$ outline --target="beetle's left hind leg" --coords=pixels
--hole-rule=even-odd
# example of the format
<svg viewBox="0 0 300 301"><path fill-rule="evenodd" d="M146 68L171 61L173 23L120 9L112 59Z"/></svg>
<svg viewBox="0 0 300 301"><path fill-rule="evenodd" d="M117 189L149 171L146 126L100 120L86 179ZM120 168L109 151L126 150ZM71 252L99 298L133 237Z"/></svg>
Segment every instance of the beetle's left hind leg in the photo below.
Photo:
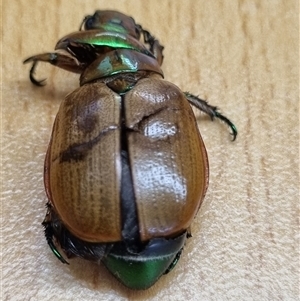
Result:
<svg viewBox="0 0 300 301"><path fill-rule="evenodd" d="M46 62L71 72L80 73L82 72L83 68L83 67L76 58L66 51L64 50L59 50L54 52L39 54L28 58L23 62L24 64L32 62L33 63L30 72L29 76L32 83L38 86L43 86L44 84L45 79L39 80L37 80L34 76L35 70L38 62Z"/></svg>
<svg viewBox="0 0 300 301"><path fill-rule="evenodd" d="M193 95L187 92L184 93L187 99L190 103L191 104L203 112L210 116L212 120L215 118L217 118L221 120L227 124L231 129L233 137L233 142L236 138L237 134L237 130L234 124L226 117L219 112L217 107L212 105L208 104L208 102Z"/></svg>
<svg viewBox="0 0 300 301"><path fill-rule="evenodd" d="M58 259L63 263L68 264L68 263L63 257L57 249L55 245L53 240L54 236L54 232L52 222L51 210L51 206L48 202L47 204L47 212L44 220L42 223L42 224L44 227L44 231L46 239L47 242L51 250Z"/></svg>

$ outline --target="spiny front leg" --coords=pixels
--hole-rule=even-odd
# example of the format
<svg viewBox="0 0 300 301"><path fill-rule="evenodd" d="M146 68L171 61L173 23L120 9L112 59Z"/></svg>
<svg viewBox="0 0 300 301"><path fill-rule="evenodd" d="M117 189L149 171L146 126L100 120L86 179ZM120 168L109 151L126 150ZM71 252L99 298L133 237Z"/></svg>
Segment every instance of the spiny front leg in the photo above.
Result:
<svg viewBox="0 0 300 301"><path fill-rule="evenodd" d="M32 62L33 63L29 73L29 76L32 83L38 86L43 86L46 79L38 80L36 79L34 75L36 67L38 62L46 62L58 67L74 73L81 73L84 69L85 65L79 62L76 58L66 51L64 50L57 50L57 51L46 53L39 54L28 58L23 62L24 64Z"/></svg>

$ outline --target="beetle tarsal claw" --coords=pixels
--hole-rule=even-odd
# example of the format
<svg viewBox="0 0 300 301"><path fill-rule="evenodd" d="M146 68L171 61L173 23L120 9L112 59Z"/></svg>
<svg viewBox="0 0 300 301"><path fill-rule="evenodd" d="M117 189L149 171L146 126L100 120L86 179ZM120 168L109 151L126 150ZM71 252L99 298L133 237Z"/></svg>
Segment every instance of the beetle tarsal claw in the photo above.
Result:
<svg viewBox="0 0 300 301"><path fill-rule="evenodd" d="M30 70L29 77L31 82L35 85L40 87L45 85L45 83L46 79L38 80L35 78L34 73L35 75L35 70L38 62L36 61L34 61ZM26 62L24 61L24 63L28 63Z"/></svg>
<svg viewBox="0 0 300 301"><path fill-rule="evenodd" d="M218 118L227 124L230 128L232 132L231 133L231 134L233 137L232 141L235 141L236 138L238 133L235 125L226 117L217 111L215 111L215 117Z"/></svg>

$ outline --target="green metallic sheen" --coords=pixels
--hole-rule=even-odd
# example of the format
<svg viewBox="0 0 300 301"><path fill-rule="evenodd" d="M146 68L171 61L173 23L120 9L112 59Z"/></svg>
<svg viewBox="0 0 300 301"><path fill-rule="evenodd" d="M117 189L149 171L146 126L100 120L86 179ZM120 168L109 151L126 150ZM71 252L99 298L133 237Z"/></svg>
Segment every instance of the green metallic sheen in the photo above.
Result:
<svg viewBox="0 0 300 301"><path fill-rule="evenodd" d="M155 58L151 52L140 42L134 38L129 35L123 34L116 32L106 32L99 29L95 29L97 30L81 31L77 32L64 37L57 43L55 49L67 49L71 41L74 44L85 44L95 46L105 46L110 47L116 49L120 48L131 49L145 54L151 57Z"/></svg>
<svg viewBox="0 0 300 301"><path fill-rule="evenodd" d="M108 24L103 24L98 28L108 32L117 32L123 34L128 34L128 31L123 27L117 24L111 23L106 23Z"/></svg>
<svg viewBox="0 0 300 301"><path fill-rule="evenodd" d="M154 72L160 74L163 78L163 73L157 60L142 53L126 49L118 49L105 54L100 56L92 63L85 69L80 78L81 85L94 80L105 77L121 73L144 71Z"/></svg>
<svg viewBox="0 0 300 301"><path fill-rule="evenodd" d="M161 257L153 259L141 260L138 256L135 261L125 257L117 257L110 254L105 259L101 260L111 273L122 283L129 288L138 290L150 288L165 272L172 263L176 255Z"/></svg>
<svg viewBox="0 0 300 301"><path fill-rule="evenodd" d="M142 29L135 22L132 18L119 12L109 10L103 11L97 10L94 14L86 17L83 22L85 30L100 29L108 31L115 32L125 33L137 39L139 39Z"/></svg>

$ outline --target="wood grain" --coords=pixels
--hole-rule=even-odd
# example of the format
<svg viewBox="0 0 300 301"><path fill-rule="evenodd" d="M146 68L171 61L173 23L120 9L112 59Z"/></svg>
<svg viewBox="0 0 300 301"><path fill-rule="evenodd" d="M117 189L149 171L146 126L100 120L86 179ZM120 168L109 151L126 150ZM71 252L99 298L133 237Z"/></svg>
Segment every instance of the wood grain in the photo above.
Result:
<svg viewBox="0 0 300 301"><path fill-rule="evenodd" d="M2 165L2 239L1 243L2 271L2 300L256 300L299 300L299 224L299 54L299 5L297 0L262 1L258 0L207 1L203 0L156 0L146 1L128 0L20 1L2 0L1 5L2 30L1 53L2 112L1 121ZM193 237L188 241L178 266L148 291L134 292L123 287L103 267L77 259L72 260L70 266L62 265L52 254L45 241L41 225L45 212L46 197L43 185L43 163L54 119L61 100L78 86L78 76L42 64L37 67L37 78L47 78L47 85L43 88L32 87L28 78L29 67L21 62L29 56L51 50L60 37L78 29L83 17L97 9L116 9L132 16L155 35L165 47L163 68L166 78L186 91L196 94L217 106L235 123L239 131L237 141L231 142L227 127L220 122L211 123L209 118L197 113L200 130L207 148L210 164L210 185L205 199L192 227Z"/></svg>

